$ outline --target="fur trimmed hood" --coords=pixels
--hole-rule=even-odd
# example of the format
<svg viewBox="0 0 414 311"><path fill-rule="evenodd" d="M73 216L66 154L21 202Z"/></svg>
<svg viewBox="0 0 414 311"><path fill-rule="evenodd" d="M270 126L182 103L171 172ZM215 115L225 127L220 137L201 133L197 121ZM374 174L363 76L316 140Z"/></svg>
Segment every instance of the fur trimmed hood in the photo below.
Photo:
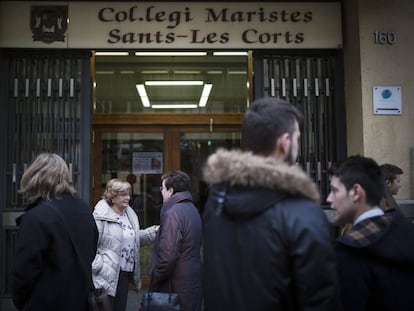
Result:
<svg viewBox="0 0 414 311"><path fill-rule="evenodd" d="M208 185L223 183L228 183L232 186L240 186L245 187L270 189L293 196L302 196L319 203L319 193L315 183L310 178L302 169L297 166L291 166L284 162L270 157L264 157L255 155L250 152L243 152L239 150L228 151L228 150L221 149L209 157L203 172L204 180Z"/></svg>

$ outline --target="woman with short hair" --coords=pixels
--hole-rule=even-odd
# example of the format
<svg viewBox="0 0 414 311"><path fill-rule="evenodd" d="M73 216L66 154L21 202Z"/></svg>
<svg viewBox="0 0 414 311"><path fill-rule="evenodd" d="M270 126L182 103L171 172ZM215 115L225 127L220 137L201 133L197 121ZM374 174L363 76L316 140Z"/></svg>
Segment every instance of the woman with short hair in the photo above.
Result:
<svg viewBox="0 0 414 311"><path fill-rule="evenodd" d="M122 181L118 179L112 179L106 184L106 189L101 199L96 205L93 213L99 233L98 249L92 265L93 277L93 281L96 288L102 288L106 289L113 303L113 311L125 311L126 309L129 285L130 280L134 283L137 289L141 289L140 270L140 255L139 251L140 247L152 243L158 230L158 226L152 226L143 230L140 229L138 217L134 211L129 205L131 190L131 185L127 182Z"/></svg>
<svg viewBox="0 0 414 311"><path fill-rule="evenodd" d="M70 176L67 164L59 155L52 153L41 153L23 174L19 192L27 198L29 204L24 214L15 221L19 224L16 254L13 262L12 281L12 295L13 301L18 310L50 310L71 311L75 310L88 311L88 295L90 291L91 265L95 255L98 236L97 229L89 206L74 195L77 193L70 183Z"/></svg>

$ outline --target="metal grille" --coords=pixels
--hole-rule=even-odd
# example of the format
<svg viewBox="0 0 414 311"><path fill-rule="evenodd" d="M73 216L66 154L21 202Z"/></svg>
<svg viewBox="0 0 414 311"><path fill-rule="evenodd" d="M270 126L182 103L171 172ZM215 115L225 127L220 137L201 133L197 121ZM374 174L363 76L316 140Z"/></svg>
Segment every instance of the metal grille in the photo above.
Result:
<svg viewBox="0 0 414 311"><path fill-rule="evenodd" d="M55 54L27 53L6 53L7 67L7 96L3 99L7 132L5 136L6 146L1 156L4 161L5 170L4 187L5 196L2 207L2 228L1 241L2 251L0 275L1 279L1 296L10 294L10 280L12 259L15 251L17 229L14 222L15 218L19 216L27 203L18 192L21 178L27 167L40 152L53 152L62 156L68 164L73 184L79 191L81 175L80 171L81 121L81 82L83 66L82 59L79 55L72 56Z"/></svg>
<svg viewBox="0 0 414 311"><path fill-rule="evenodd" d="M337 75L335 71L337 65L334 56L320 56L310 57L299 55L290 56L266 55L263 59L263 74L264 96L272 96L287 100L299 108L304 115L304 121L301 130L301 144L298 162L303 168L314 180L318 184L321 195L322 202L324 202L329 191L329 180L327 170L331 164L337 161L341 143L337 141L338 133L337 127L343 122L336 122L339 109L335 87Z"/></svg>
<svg viewBox="0 0 414 311"><path fill-rule="evenodd" d="M41 152L54 152L62 156L68 163L74 186L77 187L79 170L80 122L80 94L79 89L80 83L81 59L47 55L32 57L11 57L9 65L9 89L7 110L9 126L9 132L7 136L9 140L6 158L6 180L7 188L6 208L22 208L25 203L18 194L18 190L21 176L32 160Z"/></svg>

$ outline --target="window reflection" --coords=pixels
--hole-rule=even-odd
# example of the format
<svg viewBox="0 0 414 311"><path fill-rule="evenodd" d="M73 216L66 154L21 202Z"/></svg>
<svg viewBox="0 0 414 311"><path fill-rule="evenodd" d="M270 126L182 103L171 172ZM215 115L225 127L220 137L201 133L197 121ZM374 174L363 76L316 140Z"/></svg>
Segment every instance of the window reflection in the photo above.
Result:
<svg viewBox="0 0 414 311"><path fill-rule="evenodd" d="M210 155L220 148L231 149L240 148L240 132L217 132L215 133L182 133L180 139L180 157L181 169L191 176L191 191L194 202L200 212L202 212L207 196L208 189L206 184L202 181L202 170L209 155Z"/></svg>
<svg viewBox="0 0 414 311"><path fill-rule="evenodd" d="M130 182L132 192L130 205L134 209L138 216L142 227L147 227L153 224L159 224L159 211L162 204L162 198L159 192L160 179L163 172L163 153L164 135L161 133L104 133L102 141L102 194L106 184L110 179L115 178Z"/></svg>

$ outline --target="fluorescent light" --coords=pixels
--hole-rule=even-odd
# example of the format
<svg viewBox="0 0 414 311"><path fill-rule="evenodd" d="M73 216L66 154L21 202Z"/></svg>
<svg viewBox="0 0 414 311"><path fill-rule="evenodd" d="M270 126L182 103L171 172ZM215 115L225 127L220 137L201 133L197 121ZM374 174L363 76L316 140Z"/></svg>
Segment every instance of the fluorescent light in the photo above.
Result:
<svg viewBox="0 0 414 311"><path fill-rule="evenodd" d="M120 74L135 74L135 71L131 70L122 70L121 69Z"/></svg>
<svg viewBox="0 0 414 311"><path fill-rule="evenodd" d="M203 88L202 95L200 96L204 97L208 97L212 88L212 84L205 84Z"/></svg>
<svg viewBox="0 0 414 311"><path fill-rule="evenodd" d="M235 70L231 71L228 71L228 74L231 75L245 75L248 73L245 71L240 71Z"/></svg>
<svg viewBox="0 0 414 311"><path fill-rule="evenodd" d="M207 103L212 87L212 84L203 84L203 81L146 81L145 84L139 84L135 84L142 103L144 107L150 107L154 109L193 109L199 107L205 107ZM150 101L145 88L146 83L148 86L147 82L201 82L201 84L190 84L193 85L204 85L203 88L198 105L196 104L178 104L150 105ZM149 84L152 85L159 85L157 84ZM165 85L164 83L160 85Z"/></svg>
<svg viewBox="0 0 414 311"><path fill-rule="evenodd" d="M212 89L212 84L205 84L203 88L203 90L200 99L199 103L199 107L205 107L207 103L211 89Z"/></svg>
<svg viewBox="0 0 414 311"><path fill-rule="evenodd" d="M152 105L151 108L158 109L175 109L173 108L180 109L192 109L197 108L197 105L195 104L167 104L165 105Z"/></svg>
<svg viewBox="0 0 414 311"><path fill-rule="evenodd" d="M129 54L129 52L95 52L95 55L98 56L128 56Z"/></svg>
<svg viewBox="0 0 414 311"><path fill-rule="evenodd" d="M206 56L207 54L207 52L135 52L135 55L138 56Z"/></svg>
<svg viewBox="0 0 414 311"><path fill-rule="evenodd" d="M223 51L221 52L213 52L213 55L216 56L248 56L248 52L236 51Z"/></svg>
<svg viewBox="0 0 414 311"><path fill-rule="evenodd" d="M115 74L115 72L113 71L96 71L96 74L104 75Z"/></svg>
<svg viewBox="0 0 414 311"><path fill-rule="evenodd" d="M143 84L137 84L136 87L142 102L143 106L146 107L150 107L150 104L148 96L146 92L145 87Z"/></svg>
<svg viewBox="0 0 414 311"><path fill-rule="evenodd" d="M145 85L152 86L171 86L196 85L203 85L203 81L145 81Z"/></svg>
<svg viewBox="0 0 414 311"><path fill-rule="evenodd" d="M202 73L198 70L174 70L173 73L176 74L199 74Z"/></svg>
<svg viewBox="0 0 414 311"><path fill-rule="evenodd" d="M170 72L167 70L143 70L142 69L141 74L167 74Z"/></svg>
<svg viewBox="0 0 414 311"><path fill-rule="evenodd" d="M206 72L208 73L206 74L223 74L223 71L221 70L211 70Z"/></svg>

